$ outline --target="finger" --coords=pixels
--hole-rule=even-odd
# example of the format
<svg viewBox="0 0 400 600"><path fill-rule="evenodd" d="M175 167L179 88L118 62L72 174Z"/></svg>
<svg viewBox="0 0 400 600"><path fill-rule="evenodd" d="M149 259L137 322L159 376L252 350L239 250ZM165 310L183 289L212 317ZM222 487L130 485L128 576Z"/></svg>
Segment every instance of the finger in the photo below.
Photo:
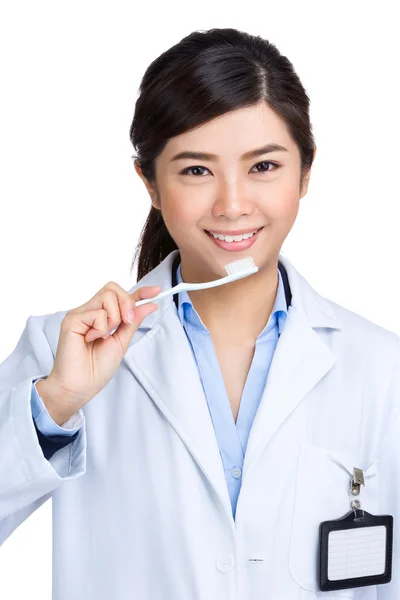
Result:
<svg viewBox="0 0 400 600"><path fill-rule="evenodd" d="M79 310L77 311L80 317L85 324L88 325L88 329L85 333L85 340L88 342L106 336L108 332L119 325L122 319L120 305L120 301L115 291L109 288L104 290L97 301L101 305L97 308L92 310ZM93 322L90 321L89 317L93 311L97 315Z"/></svg>
<svg viewBox="0 0 400 600"><path fill-rule="evenodd" d="M146 286L139 288L136 290L131 294L128 295L135 300L138 300L147 298L152 297L152 296L154 292L154 296L158 294L161 289L160 286Z"/></svg>
<svg viewBox="0 0 400 600"><path fill-rule="evenodd" d="M81 316L83 323L89 327L85 335L85 341L88 342L94 341L94 340L104 336L108 331L108 317L107 310L103 309L96 309L98 310L88 311Z"/></svg>
<svg viewBox="0 0 400 600"><path fill-rule="evenodd" d="M135 318L136 312L140 307L136 308L136 302L139 300L151 298L156 296L161 290L160 286L146 286L136 290L131 294L129 296L129 302L127 302L124 308L124 322L127 324L132 324L132 319ZM141 312L137 313L137 318L141 321L148 314L146 311L143 313ZM154 303L150 303L155 306L159 307ZM131 319L129 313L131 313Z"/></svg>
<svg viewBox="0 0 400 600"><path fill-rule="evenodd" d="M149 298L157 295L160 290L160 286L145 286L136 290L131 294L122 289L119 285L112 282L108 286L106 291L110 290L114 292L117 298L121 320L123 320L128 323L127 314L135 305L135 300ZM113 323L112 326L114 327L117 325ZM103 297L105 293L103 292Z"/></svg>
<svg viewBox="0 0 400 600"><path fill-rule="evenodd" d="M117 330L114 332L112 337L118 338L123 348L126 349L132 337L138 329L144 319L150 314L156 311L160 307L155 303L149 303L134 310L133 323L129 323L121 322Z"/></svg>
<svg viewBox="0 0 400 600"><path fill-rule="evenodd" d="M107 312L103 309L92 309L94 310L80 311L72 310L67 313L61 324L61 333L74 333L85 336L85 341L92 341L92 340L102 336L107 330Z"/></svg>
<svg viewBox="0 0 400 600"><path fill-rule="evenodd" d="M111 282L87 303L75 311L81 314L94 305L98 309L104 309L107 314L107 322L105 326L101 322L99 329L95 328L98 333L95 337L102 337L113 331L119 326L122 321L130 325L127 313L135 307L135 300L147 298L155 296L160 290L160 286L146 286L137 290L131 294L127 292L117 284Z"/></svg>
<svg viewBox="0 0 400 600"><path fill-rule="evenodd" d="M157 294L160 290L160 286L145 286L136 290L131 294L125 290L118 284L115 282L111 281L102 288L88 301L75 309L74 310L81 312L85 310L102 308L104 295L106 292L113 291L117 296L119 304L121 308L124 304L131 304L131 300L135 294L140 294L140 298L146 298ZM145 294L142 297L141 294Z"/></svg>

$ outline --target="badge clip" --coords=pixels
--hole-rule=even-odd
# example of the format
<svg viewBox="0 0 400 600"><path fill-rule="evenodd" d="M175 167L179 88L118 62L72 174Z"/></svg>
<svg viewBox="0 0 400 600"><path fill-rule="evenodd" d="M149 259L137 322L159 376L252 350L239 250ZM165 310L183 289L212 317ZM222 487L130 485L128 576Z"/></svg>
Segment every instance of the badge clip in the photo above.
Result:
<svg viewBox="0 0 400 600"><path fill-rule="evenodd" d="M351 481L351 496L359 496L360 492L361 485L365 486L364 475L363 470L353 467L353 477ZM361 502L357 499L351 500L351 507L354 512L355 519L364 519L364 511L361 506ZM357 516L357 511L361 511L361 516Z"/></svg>

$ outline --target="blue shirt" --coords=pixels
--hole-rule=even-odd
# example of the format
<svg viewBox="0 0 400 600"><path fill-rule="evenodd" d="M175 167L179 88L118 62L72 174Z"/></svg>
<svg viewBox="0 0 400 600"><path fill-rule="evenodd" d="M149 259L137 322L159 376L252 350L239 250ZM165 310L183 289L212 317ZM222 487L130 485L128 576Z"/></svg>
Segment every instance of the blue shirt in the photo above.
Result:
<svg viewBox="0 0 400 600"><path fill-rule="evenodd" d="M280 272L278 268L278 287L274 306L267 324L257 338L252 362L243 391L236 423L235 422L219 364L210 333L202 322L190 299L189 294L185 291L178 293L178 315L189 341L203 387L219 448L232 507L234 519L241 486L242 469L248 438L266 383L275 348L287 318L287 310L284 286ZM36 389L35 383L38 379L33 381L31 400L32 413L36 427L43 436L55 435L72 436L84 425L71 429L60 428L50 417ZM177 282L182 283L181 264L177 269Z"/></svg>

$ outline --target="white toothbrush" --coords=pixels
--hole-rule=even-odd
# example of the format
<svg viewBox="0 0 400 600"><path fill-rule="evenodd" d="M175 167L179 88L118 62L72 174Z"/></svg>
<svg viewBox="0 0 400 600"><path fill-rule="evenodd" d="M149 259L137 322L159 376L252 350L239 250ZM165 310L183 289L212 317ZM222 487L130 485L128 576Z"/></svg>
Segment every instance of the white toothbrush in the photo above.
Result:
<svg viewBox="0 0 400 600"><path fill-rule="evenodd" d="M141 300L135 303L135 307L151 302L153 302L170 294L174 294L183 291L205 289L221 285L246 277L257 272L258 268L255 264L252 257L247 257L249 258L240 259L227 264L224 267L228 275L222 278L213 281L201 283L190 283L182 282L175 286L160 293L154 297ZM118 329L114 328L111 332L111 336Z"/></svg>
<svg viewBox="0 0 400 600"><path fill-rule="evenodd" d="M225 265L225 269L228 275L222 278L213 281L201 283L192 283L182 282L175 286L160 293L154 297L141 300L135 303L135 307L151 302L153 302L170 294L174 294L181 291L185 291L205 289L222 285L248 276L257 272L258 268L255 264L252 256L234 261Z"/></svg>

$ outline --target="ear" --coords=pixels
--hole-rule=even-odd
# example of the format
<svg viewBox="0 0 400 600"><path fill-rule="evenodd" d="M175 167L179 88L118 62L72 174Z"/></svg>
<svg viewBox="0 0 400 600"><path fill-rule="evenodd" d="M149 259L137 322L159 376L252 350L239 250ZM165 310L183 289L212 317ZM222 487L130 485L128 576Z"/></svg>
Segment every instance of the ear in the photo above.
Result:
<svg viewBox="0 0 400 600"><path fill-rule="evenodd" d="M308 171L304 177L302 182L300 198L304 197L306 194L308 190L309 181L310 179L312 165L311 166ZM316 145L314 148L312 164L315 163L314 162L315 157L317 148L316 149Z"/></svg>
<svg viewBox="0 0 400 600"><path fill-rule="evenodd" d="M135 160L134 163L134 167L137 173L142 180L150 196L152 206L157 209L160 210L160 206L159 206L157 193L154 186L150 183L148 179L144 176L140 166L137 160Z"/></svg>
<svg viewBox="0 0 400 600"><path fill-rule="evenodd" d="M301 186L300 198L303 198L306 194L308 190L309 181L311 172L311 167L303 178Z"/></svg>

